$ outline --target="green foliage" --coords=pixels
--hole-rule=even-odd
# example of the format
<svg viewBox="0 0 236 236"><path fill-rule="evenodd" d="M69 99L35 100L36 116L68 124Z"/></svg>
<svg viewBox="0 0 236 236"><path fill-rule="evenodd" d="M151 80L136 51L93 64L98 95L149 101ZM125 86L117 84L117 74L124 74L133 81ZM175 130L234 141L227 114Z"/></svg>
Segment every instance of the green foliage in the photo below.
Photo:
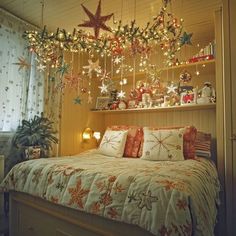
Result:
<svg viewBox="0 0 236 236"><path fill-rule="evenodd" d="M53 128L53 122L52 122L47 118L42 115L40 116L34 116L34 118L29 120L22 120L22 124L18 126L18 127L14 136L13 137L12 142L13 146L19 148L31 146L38 146L41 148L41 152L45 154L50 149L52 148L52 143L58 143L58 139L53 135L56 133Z"/></svg>

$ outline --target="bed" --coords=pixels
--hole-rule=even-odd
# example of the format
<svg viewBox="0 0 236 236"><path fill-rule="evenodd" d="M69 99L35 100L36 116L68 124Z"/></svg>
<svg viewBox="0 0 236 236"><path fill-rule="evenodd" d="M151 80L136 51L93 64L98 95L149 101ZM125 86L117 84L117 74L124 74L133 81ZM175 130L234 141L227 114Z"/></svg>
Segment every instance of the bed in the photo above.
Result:
<svg viewBox="0 0 236 236"><path fill-rule="evenodd" d="M216 168L212 161L199 157L192 159L180 161L150 161L138 158L117 158L101 154L98 150L91 150L72 157L65 157L31 160L17 164L9 173L1 185L1 190L10 192L10 235L55 235L59 236L66 235L80 235L84 236L95 235L138 235L142 236L161 235L204 235L209 236L214 235L214 229L219 201L219 192L220 188Z"/></svg>

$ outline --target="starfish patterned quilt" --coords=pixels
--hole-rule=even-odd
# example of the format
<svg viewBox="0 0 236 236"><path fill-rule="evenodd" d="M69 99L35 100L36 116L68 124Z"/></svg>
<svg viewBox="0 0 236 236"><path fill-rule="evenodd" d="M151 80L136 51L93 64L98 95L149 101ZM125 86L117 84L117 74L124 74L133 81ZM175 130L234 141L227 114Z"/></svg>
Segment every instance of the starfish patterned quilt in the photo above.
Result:
<svg viewBox="0 0 236 236"><path fill-rule="evenodd" d="M175 161L151 161L129 158L115 158L98 154L96 150L92 150L72 157L64 157L32 160L20 163L11 170L1 185L1 191L8 191L12 190L27 193L55 203L90 213L95 214L114 220L138 225L155 235L204 235L209 236L214 235L214 228L219 200L219 183L216 168L210 161L199 157L195 160Z"/></svg>

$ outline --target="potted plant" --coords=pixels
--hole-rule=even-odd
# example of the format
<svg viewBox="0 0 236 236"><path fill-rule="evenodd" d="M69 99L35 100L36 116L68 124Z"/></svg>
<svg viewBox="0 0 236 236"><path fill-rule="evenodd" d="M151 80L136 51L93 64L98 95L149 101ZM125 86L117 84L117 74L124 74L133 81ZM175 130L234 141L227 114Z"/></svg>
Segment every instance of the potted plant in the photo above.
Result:
<svg viewBox="0 0 236 236"><path fill-rule="evenodd" d="M43 114L40 116L33 116L35 117L29 120L22 120L22 121L21 125L19 125L13 137L12 142L12 146L13 146L19 149L25 157L25 159L30 159L40 157L44 157L48 156L49 152L49 151L52 147L52 143L58 143L58 139L53 135L56 133L53 128L53 122L51 122L48 118L44 117L43 118Z"/></svg>

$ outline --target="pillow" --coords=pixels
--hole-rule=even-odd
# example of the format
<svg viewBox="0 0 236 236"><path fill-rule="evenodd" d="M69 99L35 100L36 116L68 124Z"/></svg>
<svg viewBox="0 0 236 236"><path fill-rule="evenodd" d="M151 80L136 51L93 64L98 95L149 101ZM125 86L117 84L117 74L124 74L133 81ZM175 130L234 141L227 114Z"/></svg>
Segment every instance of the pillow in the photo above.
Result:
<svg viewBox="0 0 236 236"><path fill-rule="evenodd" d="M144 128L144 137L143 150L143 154L141 158L142 159L157 161L164 160L169 160L173 161L184 160L183 151L183 134L184 130L172 129L174 130L150 130L146 128Z"/></svg>
<svg viewBox="0 0 236 236"><path fill-rule="evenodd" d="M99 153L109 156L122 157L124 152L125 145L128 131L118 131L106 130L98 149Z"/></svg>
<svg viewBox="0 0 236 236"><path fill-rule="evenodd" d="M195 145L196 155L198 156L210 158L211 156L211 134L199 131L198 130L196 137Z"/></svg>
<svg viewBox="0 0 236 236"><path fill-rule="evenodd" d="M128 126L122 125L120 126L112 126L107 128L107 130L127 130L128 132L123 156L127 157L131 157L134 158L138 157L138 153L140 148L141 142L143 138L143 131L142 127L136 126Z"/></svg>
<svg viewBox="0 0 236 236"><path fill-rule="evenodd" d="M188 126L184 127L166 127L162 128L156 127L147 127L147 129L152 130L171 130L175 129L179 130L182 129L183 133L183 150L184 158L187 159L194 159L195 157L195 146L194 146L196 138L197 130L194 126ZM139 156L142 156L143 148L143 138L140 147Z"/></svg>

